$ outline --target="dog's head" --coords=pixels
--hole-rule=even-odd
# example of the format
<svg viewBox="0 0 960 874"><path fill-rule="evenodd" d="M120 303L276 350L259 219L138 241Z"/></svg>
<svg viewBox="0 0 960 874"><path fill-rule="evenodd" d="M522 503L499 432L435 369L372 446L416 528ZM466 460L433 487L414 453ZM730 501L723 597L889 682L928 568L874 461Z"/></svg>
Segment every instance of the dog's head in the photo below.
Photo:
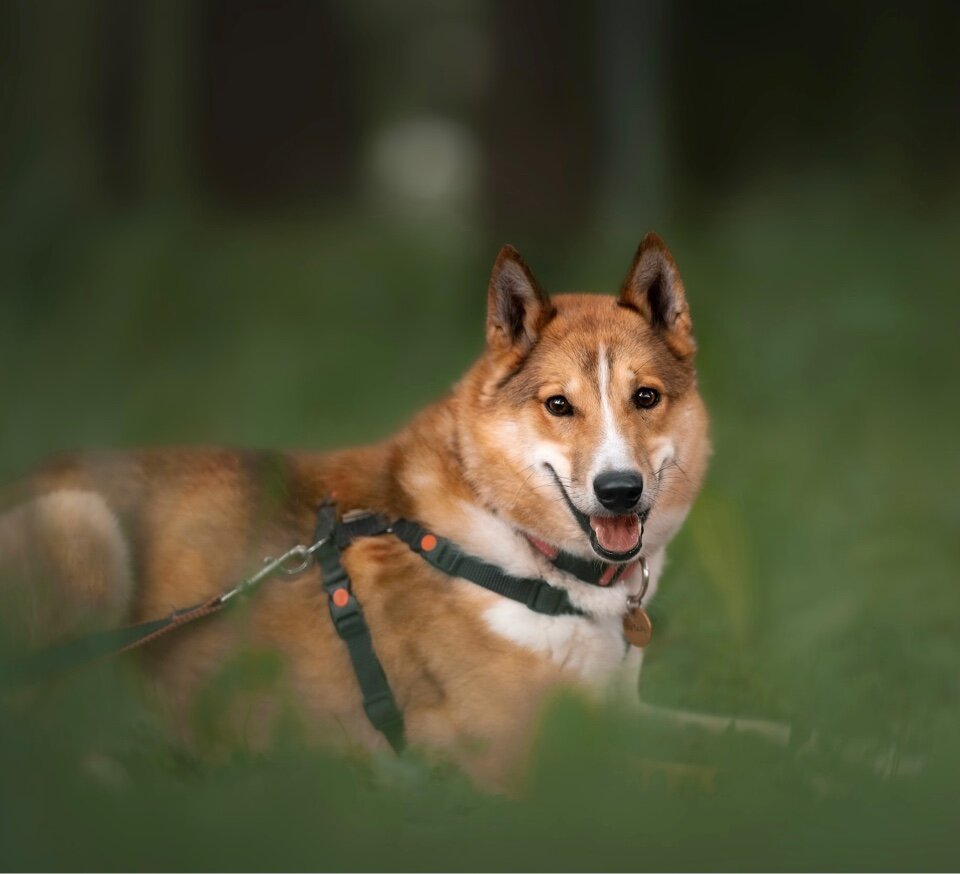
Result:
<svg viewBox="0 0 960 874"><path fill-rule="evenodd" d="M700 487L708 456L707 417L698 390L694 365L695 343L683 285L673 258L661 239L652 233L642 241L618 297L574 294L548 298L517 251L508 245L499 253L489 282L486 354L459 387L457 410L466 475L488 505L522 531L565 550L620 563L660 548L679 527Z"/></svg>

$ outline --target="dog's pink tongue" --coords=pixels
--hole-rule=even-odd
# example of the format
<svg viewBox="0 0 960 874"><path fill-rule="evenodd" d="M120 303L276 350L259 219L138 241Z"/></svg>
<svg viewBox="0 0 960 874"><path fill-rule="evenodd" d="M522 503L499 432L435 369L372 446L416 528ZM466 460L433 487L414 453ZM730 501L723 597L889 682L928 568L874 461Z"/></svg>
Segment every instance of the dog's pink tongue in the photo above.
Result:
<svg viewBox="0 0 960 874"><path fill-rule="evenodd" d="M635 548L640 540L640 530L639 519L636 514L605 517L594 516L589 518L600 545L609 552L616 553L625 553Z"/></svg>

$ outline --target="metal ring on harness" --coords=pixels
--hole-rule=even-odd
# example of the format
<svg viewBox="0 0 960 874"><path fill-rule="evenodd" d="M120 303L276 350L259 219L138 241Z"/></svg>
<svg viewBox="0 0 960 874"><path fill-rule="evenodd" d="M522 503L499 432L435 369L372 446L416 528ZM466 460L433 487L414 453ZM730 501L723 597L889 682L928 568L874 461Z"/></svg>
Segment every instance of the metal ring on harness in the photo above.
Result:
<svg viewBox="0 0 960 874"><path fill-rule="evenodd" d="M265 563L276 562L277 569L286 576L295 576L301 573L309 567L314 558L314 553L326 543L328 538L322 538L309 546L297 545L276 560L269 558L265 559ZM291 565L290 561L298 561L299 564Z"/></svg>
<svg viewBox="0 0 960 874"><path fill-rule="evenodd" d="M629 607L639 607L646 594L649 585L650 577L649 567L644 557L640 557L638 562L642 577L642 587L638 594L628 596L627 601Z"/></svg>

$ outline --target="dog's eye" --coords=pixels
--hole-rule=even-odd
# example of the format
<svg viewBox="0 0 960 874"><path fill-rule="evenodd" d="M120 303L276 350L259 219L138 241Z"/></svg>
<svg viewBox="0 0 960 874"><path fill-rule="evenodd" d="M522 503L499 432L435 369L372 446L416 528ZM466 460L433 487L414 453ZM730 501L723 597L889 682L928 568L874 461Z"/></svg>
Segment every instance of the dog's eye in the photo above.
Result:
<svg viewBox="0 0 960 874"><path fill-rule="evenodd" d="M557 395L549 397L545 403L546 408L552 415L559 416L569 416L573 414L573 408L567 398L561 395Z"/></svg>
<svg viewBox="0 0 960 874"><path fill-rule="evenodd" d="M633 394L633 401L636 407L640 409L648 409L657 405L660 400L660 394L656 389L649 387L641 387Z"/></svg>

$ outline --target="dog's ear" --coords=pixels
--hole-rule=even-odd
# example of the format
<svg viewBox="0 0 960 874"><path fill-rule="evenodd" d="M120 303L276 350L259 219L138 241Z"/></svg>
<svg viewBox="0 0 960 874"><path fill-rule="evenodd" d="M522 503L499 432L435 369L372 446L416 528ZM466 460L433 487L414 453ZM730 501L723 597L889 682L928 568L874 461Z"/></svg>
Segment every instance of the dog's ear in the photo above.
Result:
<svg viewBox="0 0 960 874"><path fill-rule="evenodd" d="M674 353L681 358L691 358L696 350L696 343L692 331L692 324L685 296L683 283L672 255L663 240L656 233L649 233L643 239L634 257L629 273L621 288L619 302L641 314L655 332L660 333Z"/></svg>
<svg viewBox="0 0 960 874"><path fill-rule="evenodd" d="M517 250L512 245L504 245L500 251L494 264L488 287L488 308L486 330L488 347L501 350L514 349L523 353L529 350L536 341L540 330L553 312L550 302Z"/></svg>

